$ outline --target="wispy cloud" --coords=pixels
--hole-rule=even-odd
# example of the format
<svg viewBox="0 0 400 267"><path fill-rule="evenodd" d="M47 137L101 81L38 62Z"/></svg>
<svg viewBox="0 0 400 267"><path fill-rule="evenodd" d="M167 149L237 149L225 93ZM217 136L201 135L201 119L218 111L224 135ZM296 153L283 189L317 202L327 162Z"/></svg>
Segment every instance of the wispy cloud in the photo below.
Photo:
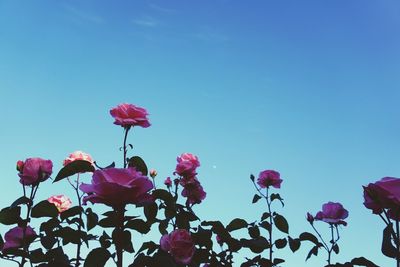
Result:
<svg viewBox="0 0 400 267"><path fill-rule="evenodd" d="M154 18L150 16L143 16L139 18L137 18L132 20L133 23L139 26L146 27L155 27L159 25L160 24L159 21Z"/></svg>
<svg viewBox="0 0 400 267"><path fill-rule="evenodd" d="M86 12L73 6L69 5L64 5L64 9L76 19L80 19L79 20L88 22L96 24L103 24L105 21L102 17L91 13Z"/></svg>
<svg viewBox="0 0 400 267"><path fill-rule="evenodd" d="M148 5L151 9L165 13L173 13L177 12L177 10L170 8L163 7L155 4L153 3L151 3Z"/></svg>
<svg viewBox="0 0 400 267"><path fill-rule="evenodd" d="M217 42L217 43L229 41L229 37L225 34L219 32L209 31L203 31L201 32L200 32L193 34L193 37L202 41L209 42Z"/></svg>

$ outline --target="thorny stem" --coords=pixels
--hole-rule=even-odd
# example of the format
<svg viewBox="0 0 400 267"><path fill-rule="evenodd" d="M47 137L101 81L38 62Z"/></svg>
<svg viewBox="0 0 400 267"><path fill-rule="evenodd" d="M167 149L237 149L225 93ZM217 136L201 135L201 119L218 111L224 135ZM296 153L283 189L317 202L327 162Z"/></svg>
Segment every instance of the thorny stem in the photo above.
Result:
<svg viewBox="0 0 400 267"><path fill-rule="evenodd" d="M397 267L400 267L400 255L399 257L400 252L400 248L399 241L400 243L399 236L399 232L400 234L399 228L400 228L399 224L399 220L397 218L396 220L396 231L395 235L396 239L394 240L396 240L395 244L396 242L397 256L396 254Z"/></svg>

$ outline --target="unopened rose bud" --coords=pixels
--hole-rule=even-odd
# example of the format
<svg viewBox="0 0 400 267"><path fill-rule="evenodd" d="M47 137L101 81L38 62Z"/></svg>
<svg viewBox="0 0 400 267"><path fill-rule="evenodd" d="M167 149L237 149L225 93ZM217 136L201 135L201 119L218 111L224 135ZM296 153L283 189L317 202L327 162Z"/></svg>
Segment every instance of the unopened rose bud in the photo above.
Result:
<svg viewBox="0 0 400 267"><path fill-rule="evenodd" d="M306 216L307 221L311 224L313 224L314 220L314 218L311 214L307 212L307 218Z"/></svg>
<svg viewBox="0 0 400 267"><path fill-rule="evenodd" d="M164 182L164 183L167 187L171 187L172 186L172 182L170 177L167 177Z"/></svg>
<svg viewBox="0 0 400 267"><path fill-rule="evenodd" d="M151 170L150 171L150 176L154 179L157 175L157 171L153 169Z"/></svg>
<svg viewBox="0 0 400 267"><path fill-rule="evenodd" d="M217 243L221 246L223 245L223 242L220 236L218 235L216 235L216 239Z"/></svg>
<svg viewBox="0 0 400 267"><path fill-rule="evenodd" d="M23 170L24 162L20 160L18 160L16 166L17 171L22 172Z"/></svg>
<svg viewBox="0 0 400 267"><path fill-rule="evenodd" d="M178 185L180 181L181 180L177 178L173 180L175 181L174 182L175 186L179 186Z"/></svg>

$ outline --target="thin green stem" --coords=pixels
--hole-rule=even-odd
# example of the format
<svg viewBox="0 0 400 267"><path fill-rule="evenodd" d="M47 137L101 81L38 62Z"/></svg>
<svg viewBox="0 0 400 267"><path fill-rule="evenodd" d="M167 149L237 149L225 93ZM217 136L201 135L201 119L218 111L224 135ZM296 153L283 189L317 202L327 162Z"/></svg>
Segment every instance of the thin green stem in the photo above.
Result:
<svg viewBox="0 0 400 267"><path fill-rule="evenodd" d="M123 165L125 169L127 165L127 148L126 144L128 133L130 129L130 126L129 126L125 128L125 131L123 145Z"/></svg>

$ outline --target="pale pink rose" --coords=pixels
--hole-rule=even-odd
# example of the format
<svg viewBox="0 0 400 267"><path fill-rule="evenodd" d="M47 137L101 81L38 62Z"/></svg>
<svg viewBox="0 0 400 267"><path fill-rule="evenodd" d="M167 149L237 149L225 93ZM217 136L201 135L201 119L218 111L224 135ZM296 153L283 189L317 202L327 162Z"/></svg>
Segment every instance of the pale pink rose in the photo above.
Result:
<svg viewBox="0 0 400 267"><path fill-rule="evenodd" d="M199 167L200 165L200 161L199 163L198 157L190 153L184 153L179 157L177 157L177 159L178 163L184 161L190 161L195 167Z"/></svg>
<svg viewBox="0 0 400 267"><path fill-rule="evenodd" d="M154 169L152 169L152 171L151 169L149 173L152 178L155 178L157 175L158 174L156 170Z"/></svg>
<svg viewBox="0 0 400 267"><path fill-rule="evenodd" d="M70 199L67 197L63 195L54 195L47 199L49 202L54 204L60 213L61 213L66 210L67 210L71 207L72 203Z"/></svg>
<svg viewBox="0 0 400 267"><path fill-rule="evenodd" d="M82 160L90 162L92 164L93 164L93 160L91 156L88 154L84 152L80 151L76 151L72 153L63 161L63 166L65 166L70 163L76 160Z"/></svg>
<svg viewBox="0 0 400 267"><path fill-rule="evenodd" d="M146 109L130 104L123 103L114 108L110 109L110 113L115 120L113 124L120 125L125 128L129 127L134 126L140 126L146 128L150 126L150 125L149 121L147 117L148 113L147 113Z"/></svg>

